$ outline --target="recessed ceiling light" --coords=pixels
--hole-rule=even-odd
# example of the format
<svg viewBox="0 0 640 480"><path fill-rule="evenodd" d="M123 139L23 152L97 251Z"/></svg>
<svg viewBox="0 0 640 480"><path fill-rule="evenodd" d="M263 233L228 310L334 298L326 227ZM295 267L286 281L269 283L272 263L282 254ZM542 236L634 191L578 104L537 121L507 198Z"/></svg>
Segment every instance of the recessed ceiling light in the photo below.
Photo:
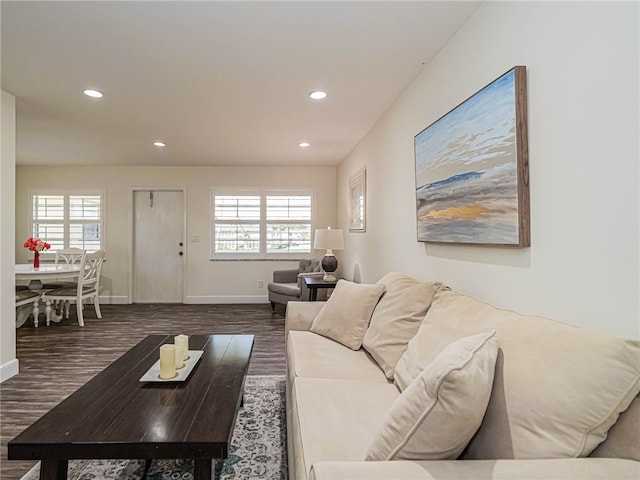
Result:
<svg viewBox="0 0 640 480"><path fill-rule="evenodd" d="M306 142L302 142L298 144L299 147L306 148L310 146L310 143Z"/></svg>
<svg viewBox="0 0 640 480"><path fill-rule="evenodd" d="M309 93L309 97L313 99L318 100L324 99L327 97L327 93L323 91L313 91Z"/></svg>
<svg viewBox="0 0 640 480"><path fill-rule="evenodd" d="M153 144L154 146L159 147L165 147L166 145L166 143L161 141L155 141Z"/></svg>
<svg viewBox="0 0 640 480"><path fill-rule="evenodd" d="M103 93L97 90L93 89L86 89L82 92L86 95L95 98L101 98L103 97Z"/></svg>

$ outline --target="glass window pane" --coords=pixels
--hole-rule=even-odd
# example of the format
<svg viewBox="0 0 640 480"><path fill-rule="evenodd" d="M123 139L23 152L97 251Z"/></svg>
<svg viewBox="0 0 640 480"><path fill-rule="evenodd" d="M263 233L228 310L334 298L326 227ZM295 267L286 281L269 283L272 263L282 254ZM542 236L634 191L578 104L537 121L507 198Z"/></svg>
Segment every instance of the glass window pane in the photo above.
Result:
<svg viewBox="0 0 640 480"><path fill-rule="evenodd" d="M267 220L311 220L311 196L289 196L279 195L277 196L267 196L266 202L267 214Z"/></svg>
<svg viewBox="0 0 640 480"><path fill-rule="evenodd" d="M96 195L83 195L81 196L71 195L69 199L69 217L71 220L86 219L100 219L100 196Z"/></svg>
<svg viewBox="0 0 640 480"><path fill-rule="evenodd" d="M293 252L302 253L311 251L311 224L267 224L267 238L266 240L268 253L289 252Z"/></svg>
<svg viewBox="0 0 640 480"><path fill-rule="evenodd" d="M64 228L63 224L45 223L34 223L33 234L34 238L39 238L51 244L51 250L55 250L64 248Z"/></svg>
<svg viewBox="0 0 640 480"><path fill-rule="evenodd" d="M95 251L100 249L101 242L100 241L101 236L100 233L100 224L96 223L83 223L79 224L70 224L69 229L69 247L80 248L90 251Z"/></svg>
<svg viewBox="0 0 640 480"><path fill-rule="evenodd" d="M33 220L60 220L64 219L64 195L33 195L32 199L33 205Z"/></svg>
<svg viewBox="0 0 640 480"><path fill-rule="evenodd" d="M259 253L260 249L260 224L216 224L215 229L215 253Z"/></svg>
<svg viewBox="0 0 640 480"><path fill-rule="evenodd" d="M215 196L214 202L215 216L216 220L260 220L260 196Z"/></svg>

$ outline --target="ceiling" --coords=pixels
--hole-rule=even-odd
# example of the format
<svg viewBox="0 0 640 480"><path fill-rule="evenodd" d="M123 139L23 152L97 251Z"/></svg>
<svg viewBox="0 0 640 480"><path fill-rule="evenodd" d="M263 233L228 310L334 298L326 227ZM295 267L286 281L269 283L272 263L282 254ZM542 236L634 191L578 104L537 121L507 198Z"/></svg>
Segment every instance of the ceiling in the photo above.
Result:
<svg viewBox="0 0 640 480"><path fill-rule="evenodd" d="M444 1L334 1L232 1L2 1L0 5L1 29L1 87L16 97L17 123L16 159L17 165L174 165L197 166L222 165L285 166L337 165L355 146L424 67L478 7L480 2ZM92 99L81 93L88 87L103 91L103 99ZM319 89L329 93L323 101L310 100L307 93ZM156 139L167 143L163 149L152 145ZM307 149L297 146L303 140L312 144Z"/></svg>

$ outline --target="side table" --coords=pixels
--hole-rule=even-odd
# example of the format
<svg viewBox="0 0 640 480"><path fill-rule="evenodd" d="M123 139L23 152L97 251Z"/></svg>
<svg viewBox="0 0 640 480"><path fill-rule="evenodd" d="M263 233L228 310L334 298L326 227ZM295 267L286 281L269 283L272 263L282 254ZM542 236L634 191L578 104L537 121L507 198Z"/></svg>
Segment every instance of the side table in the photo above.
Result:
<svg viewBox="0 0 640 480"><path fill-rule="evenodd" d="M326 281L321 278L315 277L305 277L304 280L309 290L309 301L317 301L317 297L318 289L321 288L329 289L330 288L335 288L338 280L332 281Z"/></svg>

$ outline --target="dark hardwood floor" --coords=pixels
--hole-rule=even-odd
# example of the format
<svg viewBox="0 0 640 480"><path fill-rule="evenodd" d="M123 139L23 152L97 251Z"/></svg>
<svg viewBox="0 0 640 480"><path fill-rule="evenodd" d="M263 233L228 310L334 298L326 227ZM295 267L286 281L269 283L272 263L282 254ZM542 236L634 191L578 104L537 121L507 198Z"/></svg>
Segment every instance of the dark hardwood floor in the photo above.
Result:
<svg viewBox="0 0 640 480"><path fill-rule="evenodd" d="M98 320L90 304L85 310L85 327L78 327L73 305L69 319L47 327L41 317L40 327L34 329L32 319L16 331L17 339L17 355L20 365L20 374L0 384L0 479L5 480L18 480L37 462L11 461L7 460L7 442L98 373L122 354L149 334L252 334L256 336L248 375L285 375L284 330L284 311L281 305L273 315L269 304L218 305L136 304L132 305L101 305L103 319Z"/></svg>

